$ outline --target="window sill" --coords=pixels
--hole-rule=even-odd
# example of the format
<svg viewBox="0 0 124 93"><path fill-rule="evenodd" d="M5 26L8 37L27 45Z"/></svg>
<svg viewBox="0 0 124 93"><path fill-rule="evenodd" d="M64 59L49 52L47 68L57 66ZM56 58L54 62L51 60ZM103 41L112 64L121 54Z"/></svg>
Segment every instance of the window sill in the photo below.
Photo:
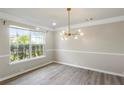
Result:
<svg viewBox="0 0 124 93"><path fill-rule="evenodd" d="M16 64L17 64L25 62L31 61L44 58L47 57L43 55L43 56L36 57L28 59L26 59L18 61L8 62L11 64L9 65Z"/></svg>

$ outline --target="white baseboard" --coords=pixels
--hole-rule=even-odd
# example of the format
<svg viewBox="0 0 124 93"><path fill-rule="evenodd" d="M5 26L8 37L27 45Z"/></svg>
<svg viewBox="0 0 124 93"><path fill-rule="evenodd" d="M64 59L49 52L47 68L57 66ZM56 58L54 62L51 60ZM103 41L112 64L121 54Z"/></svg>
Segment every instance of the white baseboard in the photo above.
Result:
<svg viewBox="0 0 124 93"><path fill-rule="evenodd" d="M54 61L52 62L57 63L65 65L72 66L77 68L81 68L84 69L98 72L108 74L117 76L124 77L124 75L119 73L111 72L103 70L93 68L82 66L71 64L66 62Z"/></svg>
<svg viewBox="0 0 124 93"><path fill-rule="evenodd" d="M73 66L73 67L85 69L98 72L112 75L124 77L124 75L122 74L111 72L103 70L91 68L77 65L67 63L67 62L53 61L51 61L45 64L43 64L39 66L29 69L26 70L21 72L16 73L6 77L2 78L0 78L0 82L11 78L19 75L25 73L36 69L44 66L54 62L55 63L63 64L64 65Z"/></svg>
<svg viewBox="0 0 124 93"><path fill-rule="evenodd" d="M53 61L49 61L51 62L47 62L46 64L43 64L39 66L31 68L21 72L16 73L6 77L2 78L0 78L0 82L14 77L22 74L36 69L42 67L51 63L53 63Z"/></svg>

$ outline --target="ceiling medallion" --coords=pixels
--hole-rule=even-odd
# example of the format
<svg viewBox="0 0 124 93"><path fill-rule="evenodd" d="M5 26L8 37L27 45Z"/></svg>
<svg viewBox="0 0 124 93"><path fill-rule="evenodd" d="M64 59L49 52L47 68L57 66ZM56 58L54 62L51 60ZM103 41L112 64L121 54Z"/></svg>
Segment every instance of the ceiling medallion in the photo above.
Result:
<svg viewBox="0 0 124 93"><path fill-rule="evenodd" d="M71 8L67 8L68 16L68 30L67 31L63 31L60 33L61 37L61 40L67 40L72 37L72 38L77 39L78 39L79 36L83 36L84 35L83 31L82 33L80 29L77 31L73 31L72 33L70 26L70 14Z"/></svg>

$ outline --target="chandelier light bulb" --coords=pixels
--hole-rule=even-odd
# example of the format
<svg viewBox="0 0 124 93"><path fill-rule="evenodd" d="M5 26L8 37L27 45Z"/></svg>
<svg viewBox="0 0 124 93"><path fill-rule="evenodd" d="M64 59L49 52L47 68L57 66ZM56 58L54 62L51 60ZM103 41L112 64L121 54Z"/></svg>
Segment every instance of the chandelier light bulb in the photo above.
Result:
<svg viewBox="0 0 124 93"><path fill-rule="evenodd" d="M81 32L80 35L83 36L85 34Z"/></svg>
<svg viewBox="0 0 124 93"><path fill-rule="evenodd" d="M68 40L68 38L65 38L65 40Z"/></svg>
<svg viewBox="0 0 124 93"><path fill-rule="evenodd" d="M76 37L75 35L74 39L78 39L77 35Z"/></svg>
<svg viewBox="0 0 124 93"><path fill-rule="evenodd" d="M78 32L81 32L80 28L79 30L78 28Z"/></svg>
<svg viewBox="0 0 124 93"><path fill-rule="evenodd" d="M63 35L65 32L66 31L62 31Z"/></svg>

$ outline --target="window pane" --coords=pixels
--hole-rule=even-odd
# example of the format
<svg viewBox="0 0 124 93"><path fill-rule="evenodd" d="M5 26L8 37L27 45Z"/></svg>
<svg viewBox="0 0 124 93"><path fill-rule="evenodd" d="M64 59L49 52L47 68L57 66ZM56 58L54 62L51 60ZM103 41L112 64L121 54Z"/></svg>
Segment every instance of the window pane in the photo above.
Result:
<svg viewBox="0 0 124 93"><path fill-rule="evenodd" d="M10 28L9 30L10 32L10 48L11 52L10 59L11 61L15 61L18 60L18 49L16 40L17 36L17 33L15 29Z"/></svg>
<svg viewBox="0 0 124 93"><path fill-rule="evenodd" d="M43 55L43 45L41 43L39 46L39 56L42 55Z"/></svg>
<svg viewBox="0 0 124 93"><path fill-rule="evenodd" d="M24 30L20 29L13 28L9 28L10 36L10 51L11 49L10 53L11 51L10 60L12 61L16 61L28 58L30 57L29 44L29 39L30 41L29 36L29 31Z"/></svg>
<svg viewBox="0 0 124 93"><path fill-rule="evenodd" d="M31 36L32 50L32 57L35 57L43 55L43 42L42 37L43 37L41 32L33 32L32 31Z"/></svg>
<svg viewBox="0 0 124 93"><path fill-rule="evenodd" d="M18 54L19 60L25 59L30 57L29 43L30 38L29 37L29 31L18 29L17 35L18 49Z"/></svg>

